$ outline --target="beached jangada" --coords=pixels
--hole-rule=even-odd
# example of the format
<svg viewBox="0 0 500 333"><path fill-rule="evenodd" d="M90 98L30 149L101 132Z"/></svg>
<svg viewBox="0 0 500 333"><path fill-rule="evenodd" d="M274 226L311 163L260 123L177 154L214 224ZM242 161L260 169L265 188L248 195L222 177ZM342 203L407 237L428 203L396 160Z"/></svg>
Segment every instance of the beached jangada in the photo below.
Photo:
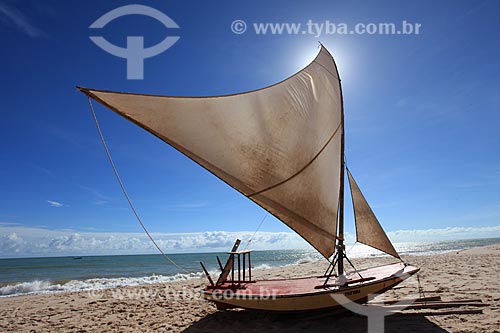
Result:
<svg viewBox="0 0 500 333"><path fill-rule="evenodd" d="M231 95L204 97L181 97L159 96L116 92L79 88L83 93L153 134L193 160L290 227L328 260L331 264L323 276L275 280L253 280L251 273L251 252L238 250L239 240L234 246L224 267L220 263L221 273L215 283L208 275L210 283L202 292L205 299L215 302L218 308L241 308L272 311L309 311L331 308L348 301L364 302L369 295L384 292L415 273L419 270L403 262L386 235L346 166L344 158L344 114L341 84L335 61L325 47L321 46L319 53L313 61L301 71L277 84L258 90ZM382 251L398 259L397 263L346 273L344 269L344 258L350 263L345 253L344 240L344 176L347 170L355 216L357 241Z"/></svg>

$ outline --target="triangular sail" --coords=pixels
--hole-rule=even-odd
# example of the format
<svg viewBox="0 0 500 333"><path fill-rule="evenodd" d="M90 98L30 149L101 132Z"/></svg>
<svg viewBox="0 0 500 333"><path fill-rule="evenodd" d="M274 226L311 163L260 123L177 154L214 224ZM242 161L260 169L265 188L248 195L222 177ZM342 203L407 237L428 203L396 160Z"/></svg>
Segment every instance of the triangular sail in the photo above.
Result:
<svg viewBox="0 0 500 333"><path fill-rule="evenodd" d="M397 258L401 258L396 251L367 202L363 195L349 170L347 170L351 192L352 199L356 224L356 233L357 241L389 254Z"/></svg>
<svg viewBox="0 0 500 333"><path fill-rule="evenodd" d="M271 213L298 233L324 256L328 257L333 254L336 235L336 222L339 197L341 122L341 90L337 69L333 59L326 49L322 47L318 55L307 67L284 81L263 89L239 94L209 97L171 97L123 93L80 88L82 92L153 134L190 158Z"/></svg>

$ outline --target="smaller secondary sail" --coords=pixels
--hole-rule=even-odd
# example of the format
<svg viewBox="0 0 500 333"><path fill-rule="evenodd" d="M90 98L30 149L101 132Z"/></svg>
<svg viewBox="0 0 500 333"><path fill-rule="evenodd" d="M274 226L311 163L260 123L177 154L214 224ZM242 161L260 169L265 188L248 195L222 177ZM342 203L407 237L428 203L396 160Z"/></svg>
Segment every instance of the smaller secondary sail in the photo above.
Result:
<svg viewBox="0 0 500 333"><path fill-rule="evenodd" d="M347 170L355 216L357 241L379 250L400 259L399 255L394 248L362 193L349 170Z"/></svg>

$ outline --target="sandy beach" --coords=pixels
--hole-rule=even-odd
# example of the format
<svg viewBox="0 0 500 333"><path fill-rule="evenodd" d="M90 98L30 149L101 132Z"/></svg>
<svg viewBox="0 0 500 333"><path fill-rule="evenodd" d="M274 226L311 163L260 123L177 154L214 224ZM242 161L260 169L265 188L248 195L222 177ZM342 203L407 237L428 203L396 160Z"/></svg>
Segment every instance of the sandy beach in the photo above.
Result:
<svg viewBox="0 0 500 333"><path fill-rule="evenodd" d="M238 310L218 312L214 306L199 298L198 293L205 283L205 279L193 279L166 284L117 288L105 290L0 298L0 332L242 332L286 332L315 331L367 332L367 317L347 313L334 316L330 315L298 316L265 314ZM479 299L488 304L481 314L460 314L434 315L430 313L407 312L386 317L385 332L500 332L500 280L498 276L500 264L500 244L491 246L437 255L404 257L405 261L421 268L420 281L426 296L441 296L443 300L466 299ZM326 268L326 263L311 262L292 266L254 271L257 278L278 278L322 274ZM417 278L412 278L377 299L389 299L419 297ZM357 268L388 262L390 258L378 258L369 260L359 259L353 261Z"/></svg>

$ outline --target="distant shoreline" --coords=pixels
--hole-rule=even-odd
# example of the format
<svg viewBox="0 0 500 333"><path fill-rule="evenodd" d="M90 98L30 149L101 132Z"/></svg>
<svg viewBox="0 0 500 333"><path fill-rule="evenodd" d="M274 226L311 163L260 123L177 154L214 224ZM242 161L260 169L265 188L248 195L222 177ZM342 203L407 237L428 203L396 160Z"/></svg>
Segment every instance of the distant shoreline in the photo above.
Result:
<svg viewBox="0 0 500 333"><path fill-rule="evenodd" d="M161 254L156 251L153 253L144 253L122 254L90 254L82 253L41 256L12 256L0 257L0 260L27 259L37 259L52 258L56 259L61 258L71 258L102 257L134 256L138 257L143 256L149 256L154 255L161 256ZM500 237L486 237L481 238L454 239L444 240L433 240L419 241L414 243L428 244L448 243L465 242L487 241L491 241L493 244L500 243ZM225 253L228 249L220 249L220 251L208 251L194 252L190 251L186 252L165 253L170 256L187 255L196 255L200 254L205 255ZM254 250L258 252L287 251L302 250L310 250L305 248L299 248L295 249L264 249ZM393 243L396 247L401 244L413 243L414 242L395 242ZM348 248L354 244L352 243L347 243L345 248ZM482 244L477 246L483 246Z"/></svg>

